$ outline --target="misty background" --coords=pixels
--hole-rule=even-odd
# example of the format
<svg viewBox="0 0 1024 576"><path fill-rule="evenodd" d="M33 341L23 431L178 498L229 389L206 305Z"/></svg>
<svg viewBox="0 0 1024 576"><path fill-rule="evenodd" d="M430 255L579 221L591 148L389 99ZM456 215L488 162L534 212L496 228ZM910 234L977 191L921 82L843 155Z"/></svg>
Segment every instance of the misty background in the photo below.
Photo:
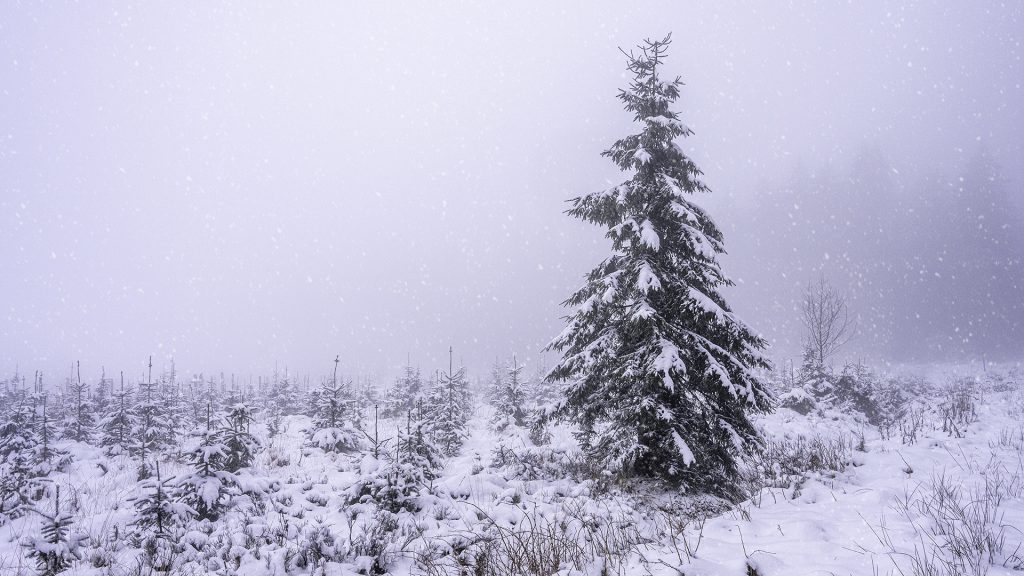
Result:
<svg viewBox="0 0 1024 576"><path fill-rule="evenodd" d="M878 361L1018 359L1024 355L1024 114L1024 2L1004 3L864 3L600 2L489 5L468 3L224 3L181 6L175 3L2 4L0 19L0 372L43 370L52 383L80 359L84 378L98 377L100 368L140 375L150 353L159 367L174 358L180 372L264 374L284 365L299 373L328 374L338 353L345 372L390 379L407 360L427 370L447 366L448 346L478 375L500 354L540 364L539 350L563 328L561 303L609 249L602 231L564 216L565 200L625 179L600 152L636 128L615 95L629 80L619 48L674 33L665 73L687 83L677 108L696 135L680 143L703 169L712 194L698 199L725 232L725 269L737 285L725 293L740 317L766 336L779 363L800 355L798 307L804 287L822 274L846 295L860 330L844 356Z"/></svg>

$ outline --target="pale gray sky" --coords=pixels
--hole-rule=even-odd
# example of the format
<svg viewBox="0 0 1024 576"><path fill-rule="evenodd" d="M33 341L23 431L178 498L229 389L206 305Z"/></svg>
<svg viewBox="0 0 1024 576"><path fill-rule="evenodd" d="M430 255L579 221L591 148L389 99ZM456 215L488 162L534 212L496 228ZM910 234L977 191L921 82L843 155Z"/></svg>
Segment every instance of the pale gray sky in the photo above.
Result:
<svg viewBox="0 0 1024 576"><path fill-rule="evenodd" d="M714 194L701 200L724 229L730 253L725 270L743 282L729 293L738 312L789 355L796 336L767 300L790 301L798 294L767 294L748 274L759 257L745 233L757 220L757 195L801 170L847 169L864 147L880 150L903 182L914 183L934 173L952 179L982 146L997 160L1018 203L1024 153L1023 2L627 2L542 3L200 3L3 3L0 18L0 371L42 369L57 378L77 359L87 374L120 369L139 374L149 353L161 362L174 355L181 370L267 373L278 363L302 372L328 372L337 353L350 371L390 376L407 358L429 370L440 365L450 343L471 368L481 370L499 353L531 357L562 328L560 303L608 249L601 232L563 216L564 200L617 182L621 177L600 151L633 128L615 95L628 81L619 48L672 31L674 42L665 71L687 82L677 109L697 134L684 143L702 168Z"/></svg>

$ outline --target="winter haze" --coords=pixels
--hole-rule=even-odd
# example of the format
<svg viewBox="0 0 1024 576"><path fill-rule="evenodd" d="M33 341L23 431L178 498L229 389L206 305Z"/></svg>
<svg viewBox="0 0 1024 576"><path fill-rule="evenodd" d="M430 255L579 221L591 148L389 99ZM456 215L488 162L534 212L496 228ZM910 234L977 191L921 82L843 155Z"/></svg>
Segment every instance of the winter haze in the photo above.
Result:
<svg viewBox="0 0 1024 576"><path fill-rule="evenodd" d="M678 107L695 135L681 143L703 169L712 194L698 199L725 232L725 270L738 284L726 294L737 313L771 342L770 356L780 361L798 356L801 330L796 311L804 286L823 274L849 298L860 329L848 352L881 361L1020 357L1024 349L1024 238L1023 3L813 3L780 4L704 2L491 4L442 3L194 4L89 3L69 5L3 4L0 18L0 373L38 369L61 381L76 359L90 375L102 367L141 375L146 357L190 371L266 374L277 365L304 373L327 374L337 353L346 372L391 378L408 359L430 372L445 363L449 344L474 373L514 352L531 364L563 326L561 303L609 249L603 231L563 215L566 199L616 184L624 177L600 153L635 128L615 95L629 80L619 48L674 33L667 70L686 82Z"/></svg>

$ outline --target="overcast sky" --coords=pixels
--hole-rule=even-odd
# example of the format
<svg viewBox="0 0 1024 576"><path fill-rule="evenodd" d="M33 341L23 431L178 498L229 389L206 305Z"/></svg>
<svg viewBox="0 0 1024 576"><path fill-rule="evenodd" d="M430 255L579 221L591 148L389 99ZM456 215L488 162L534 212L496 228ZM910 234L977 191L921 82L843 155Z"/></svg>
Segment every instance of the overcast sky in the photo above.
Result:
<svg viewBox="0 0 1024 576"><path fill-rule="evenodd" d="M681 75L686 85L677 107L696 134L683 143L705 172L713 194L700 199L725 231L727 249L764 184L783 181L801 167L845 166L865 146L880 150L903 179L963 164L982 147L999 162L1018 202L1024 153L1024 48L1024 2L967 2L652 2L587 2L528 3L196 3L2 3L0 22L0 373L40 369L61 380L74 360L82 360L83 377L104 367L139 375L150 353L158 365L173 356L180 370L265 375L277 364L301 373L326 374L338 353L347 372L391 377L408 358L428 371L445 364L448 345L478 374L500 353L537 361L537 353L562 327L560 303L608 250L602 231L564 216L565 199L614 184L623 178L600 152L634 128L615 95L628 81L620 48L672 32L674 41L664 73ZM772 340L791 341L758 306L765 297L743 273L756 254L731 252L724 268L741 283L728 293L742 317Z"/></svg>

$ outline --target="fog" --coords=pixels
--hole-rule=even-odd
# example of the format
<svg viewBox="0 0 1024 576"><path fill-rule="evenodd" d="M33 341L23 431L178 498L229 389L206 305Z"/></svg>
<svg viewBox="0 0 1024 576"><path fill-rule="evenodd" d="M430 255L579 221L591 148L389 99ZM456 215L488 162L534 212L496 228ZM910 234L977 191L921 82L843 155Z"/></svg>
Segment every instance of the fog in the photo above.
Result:
<svg viewBox="0 0 1024 576"><path fill-rule="evenodd" d="M52 382L80 359L84 376L119 370L138 376L149 357L187 372L265 374L277 367L314 375L329 372L336 354L347 372L390 379L407 360L428 370L447 365L448 347L475 373L513 352L537 366L541 348L563 328L561 303L609 249L603 231L565 216L565 200L626 179L600 152L635 128L615 95L629 80L619 48L673 32L673 44L664 71L687 83L676 108L696 134L681 143L703 169L712 193L699 199L725 232L725 270L737 283L726 293L737 314L766 337L778 363L798 356L801 335L797 311L803 287L823 274L847 295L859 332L844 356L888 360L1020 358L1024 352L1024 194L1024 61L1024 3L798 3L781 6L719 2L475 4L467 3L206 3L181 9L178 3L3 4L0 11L0 372L43 370Z"/></svg>

